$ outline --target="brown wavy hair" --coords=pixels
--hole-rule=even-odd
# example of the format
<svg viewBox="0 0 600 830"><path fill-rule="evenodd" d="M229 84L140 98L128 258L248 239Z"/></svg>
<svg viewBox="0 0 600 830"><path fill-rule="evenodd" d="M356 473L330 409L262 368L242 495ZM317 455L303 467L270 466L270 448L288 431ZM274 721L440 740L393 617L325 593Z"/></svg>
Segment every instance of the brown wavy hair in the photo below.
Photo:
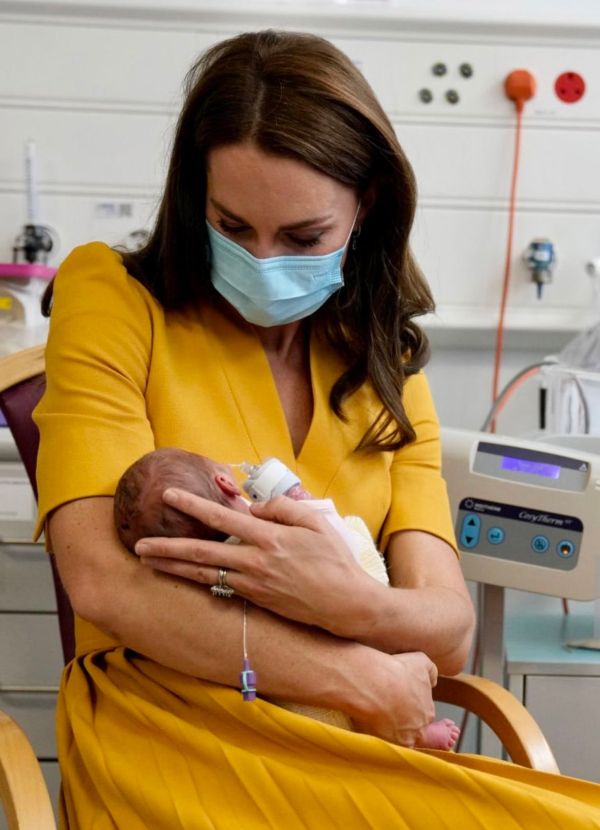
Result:
<svg viewBox="0 0 600 830"><path fill-rule="evenodd" d="M330 407L344 421L343 402L368 380L384 406L356 449L395 450L416 437L401 402L404 379L420 370L429 357L428 340L413 318L433 310L434 304L427 284L411 254L408 241L416 205L416 187L413 172L388 119L368 83L351 61L328 41L314 35L269 30L235 36L210 48L189 71L185 84L185 100L176 131L165 188L153 232L143 249L122 255L128 271L150 291L166 309L176 309L211 298L209 249L205 224L206 160L211 148L250 141L264 152L300 160L356 191L359 196L374 188L376 197L344 265L344 285L315 316L314 321L348 366L330 391Z"/></svg>

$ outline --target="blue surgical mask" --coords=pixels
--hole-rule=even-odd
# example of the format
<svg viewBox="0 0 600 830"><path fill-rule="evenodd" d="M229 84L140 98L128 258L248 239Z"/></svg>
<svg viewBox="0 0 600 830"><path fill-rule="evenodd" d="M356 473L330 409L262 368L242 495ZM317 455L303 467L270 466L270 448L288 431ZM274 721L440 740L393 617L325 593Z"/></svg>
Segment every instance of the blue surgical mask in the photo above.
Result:
<svg viewBox="0 0 600 830"><path fill-rule="evenodd" d="M207 222L211 253L211 281L216 290L249 322L262 327L281 325L305 318L322 306L344 283L341 264L360 206L360 202L349 233L343 246L335 251L322 255L287 255L259 259L220 233Z"/></svg>

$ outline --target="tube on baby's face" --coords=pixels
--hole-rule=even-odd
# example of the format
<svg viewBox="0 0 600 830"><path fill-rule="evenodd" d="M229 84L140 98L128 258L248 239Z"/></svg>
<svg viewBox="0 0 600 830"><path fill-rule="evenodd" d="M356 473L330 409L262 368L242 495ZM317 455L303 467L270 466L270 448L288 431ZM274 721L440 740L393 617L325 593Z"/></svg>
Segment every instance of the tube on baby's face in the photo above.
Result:
<svg viewBox="0 0 600 830"><path fill-rule="evenodd" d="M288 490L283 494L287 497L293 500L306 500L313 499L311 495L308 491L303 488L302 484L299 483L294 485Z"/></svg>
<svg viewBox="0 0 600 830"><path fill-rule="evenodd" d="M255 501L265 501L280 495L287 495L292 498L298 499L310 497L301 486L300 479L289 468L276 458L271 458L261 464L253 465L245 462L240 465L242 471L249 476L242 486L245 492Z"/></svg>

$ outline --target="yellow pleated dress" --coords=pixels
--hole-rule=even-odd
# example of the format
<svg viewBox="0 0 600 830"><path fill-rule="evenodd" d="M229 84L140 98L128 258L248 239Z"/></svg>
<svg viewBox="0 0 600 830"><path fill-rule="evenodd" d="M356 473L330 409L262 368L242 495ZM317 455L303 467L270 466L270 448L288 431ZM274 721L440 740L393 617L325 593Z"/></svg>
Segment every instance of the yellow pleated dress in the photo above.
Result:
<svg viewBox="0 0 600 830"><path fill-rule="evenodd" d="M120 645L90 624L77 619L77 658L65 669L58 706L57 733L63 784L61 827L71 830L295 830L423 828L427 830L600 828L600 786L536 772L482 758L404 749L372 737L348 732L284 710L265 701L244 703L239 692L174 671ZM126 273L119 255L99 242L74 250L58 272L47 355L48 389L35 415L41 434L39 461L40 529L51 509L76 498L113 494L118 477L131 462L154 447L175 445L230 463L278 457L294 470L316 498L332 497L341 514L360 514L383 550L391 532L409 528L427 531L453 543L453 531L440 467L438 426L424 374L411 378L406 385L405 405L417 432L417 441L397 453L355 454L351 451L380 407L368 385L353 395L346 406L347 424L330 413L327 394L343 368L334 353L314 335L310 346L314 415L304 446L296 459L265 354L250 328L235 326L213 307L168 315L140 284Z"/></svg>

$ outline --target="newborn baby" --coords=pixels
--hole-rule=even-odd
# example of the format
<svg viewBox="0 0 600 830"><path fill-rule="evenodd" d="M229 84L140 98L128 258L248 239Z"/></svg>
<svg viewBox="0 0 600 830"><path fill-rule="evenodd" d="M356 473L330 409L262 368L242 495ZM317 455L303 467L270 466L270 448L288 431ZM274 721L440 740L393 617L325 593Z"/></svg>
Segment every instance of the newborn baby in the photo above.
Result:
<svg viewBox="0 0 600 830"><path fill-rule="evenodd" d="M123 544L132 552L138 539L151 536L198 538L217 541L227 541L227 535L164 503L161 496L167 488L176 487L241 512L249 512L249 502L245 499L232 474L231 468L200 455L175 448L161 448L145 455L127 469L118 483L114 500L114 515L117 532ZM308 506L322 514L340 535L353 555L369 575L385 584L389 584L385 563L377 549L364 522L358 516L340 517L330 499L316 500L304 489L298 478L276 459L271 459L261 466L241 465L250 475L243 487L255 500L267 500L274 495L283 494L290 498L306 501ZM438 749L452 749L461 731L452 720L444 719L429 725L419 746ZM352 729L351 721L344 713L303 705L273 701L284 708L342 728Z"/></svg>
<svg viewBox="0 0 600 830"><path fill-rule="evenodd" d="M156 536L187 538L192 537L224 542L227 535L164 503L161 496L168 487L177 487L235 510L249 513L249 503L243 498L229 466L219 464L204 456L171 447L156 450L145 455L128 468L122 476L117 486L114 502L114 514L117 531L122 542L133 553L137 541L143 537Z"/></svg>

